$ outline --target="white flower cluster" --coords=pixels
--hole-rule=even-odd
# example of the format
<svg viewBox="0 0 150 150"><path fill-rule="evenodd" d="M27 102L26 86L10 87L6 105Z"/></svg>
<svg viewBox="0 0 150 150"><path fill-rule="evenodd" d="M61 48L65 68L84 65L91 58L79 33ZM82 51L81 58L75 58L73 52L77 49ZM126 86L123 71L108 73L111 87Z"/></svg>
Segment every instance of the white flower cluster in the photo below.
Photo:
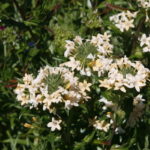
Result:
<svg viewBox="0 0 150 150"><path fill-rule="evenodd" d="M107 122L103 120L99 120L98 121L97 116L93 119L92 123L93 127L97 129L97 130L101 130L105 132L107 132L110 128L112 124L113 126L114 120L113 122L112 112L107 112L107 113L106 117L109 118L109 122ZM104 103L104 106L102 108L103 110L107 110L107 108L111 109L114 113L117 109L117 105L112 102L113 101L108 101L106 98L102 97L99 101L100 103Z"/></svg>
<svg viewBox="0 0 150 150"><path fill-rule="evenodd" d="M90 43L92 43L96 48L97 46L97 51L98 51L97 55L104 55L105 56L112 53L113 46L114 45L110 44L110 40L111 34L110 36L109 32L105 32L104 34L97 34L97 36L92 36L92 40L91 38Z"/></svg>
<svg viewBox="0 0 150 150"><path fill-rule="evenodd" d="M43 105L43 110L48 110L52 113L55 113L56 108L52 105L55 103L55 104L60 103L64 103L65 105L65 109L69 109L73 106L77 106L85 100L87 100L91 97L87 96L87 95L86 91L90 91L90 88L91 84L86 82L87 81L81 82L79 82L77 77L75 77L73 72L71 72L67 69L62 67L52 67L46 66L45 68L41 69L40 69L39 73L35 79L31 74L25 74L24 78L23 79L23 83L18 83L17 87L15 90L16 95L17 93L17 98L21 103L23 105L29 104L30 108L35 107L37 108L38 104Z"/></svg>
<svg viewBox="0 0 150 150"><path fill-rule="evenodd" d="M104 63L103 67L106 67L107 62L104 62L105 60L105 56L107 56L112 53L113 45L110 44L110 39L111 35L107 32L103 33L105 34L99 34L96 36L92 36L91 40L88 39L84 40L86 42L83 42L83 39L77 35L73 41L66 41L66 50L64 54L64 56L69 58L71 60L63 64L60 65L62 66L66 66L72 69L73 70L79 70L81 75L91 76L91 69L90 67L92 62L99 58L100 60L100 58L104 59L102 60L105 64ZM96 71L96 66L95 69ZM101 70L103 73L102 69ZM98 60L97 61L98 63Z"/></svg>
<svg viewBox="0 0 150 150"><path fill-rule="evenodd" d="M134 28L134 18L136 18L137 14L137 12L124 11L120 13L112 16L110 17L110 21L113 21L116 27L122 32L127 31L131 28Z"/></svg>
<svg viewBox="0 0 150 150"><path fill-rule="evenodd" d="M140 46L143 47L143 52L150 52L150 36L147 37L146 34L143 34L139 40L140 40Z"/></svg>
<svg viewBox="0 0 150 150"><path fill-rule="evenodd" d="M112 89L116 90L120 90L124 92L126 92L126 88L134 88L139 92L141 87L144 87L149 76L150 71L142 65L139 61L133 62L131 62L127 57L123 57L125 58L118 59L113 63L110 65L108 73L108 77L103 80L100 80L100 87L104 87L108 89L114 88Z"/></svg>
<svg viewBox="0 0 150 150"><path fill-rule="evenodd" d="M150 8L150 0L137 0L137 2L138 2L140 7L142 7L146 9Z"/></svg>
<svg viewBox="0 0 150 150"><path fill-rule="evenodd" d="M92 39L90 40L88 39L84 40L86 42L83 42L83 39L79 36L77 36L72 40L74 41L66 40L66 44L65 46L66 50L64 54L65 57L69 57L72 56L76 57L75 55L78 53L79 47L88 42L92 44L95 48L96 46L96 52L98 52L94 54L98 54L97 53L106 55L113 52L112 51L113 46L109 43L110 41L110 39L111 35L107 32L103 33L105 34L97 34L97 36L92 36ZM90 54L89 52L88 54Z"/></svg>
<svg viewBox="0 0 150 150"><path fill-rule="evenodd" d="M130 114L129 119L127 123L127 126L133 127L137 124L135 123L138 122L142 115L145 107L145 104L143 102L146 100L144 99L143 99L141 94L138 95L134 98L133 103L134 109L133 107L133 112Z"/></svg>

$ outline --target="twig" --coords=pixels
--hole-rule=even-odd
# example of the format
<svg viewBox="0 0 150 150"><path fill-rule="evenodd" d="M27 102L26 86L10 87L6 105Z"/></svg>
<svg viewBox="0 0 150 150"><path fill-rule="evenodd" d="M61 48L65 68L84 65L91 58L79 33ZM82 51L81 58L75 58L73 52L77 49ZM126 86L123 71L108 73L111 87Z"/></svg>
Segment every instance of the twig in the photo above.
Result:
<svg viewBox="0 0 150 150"><path fill-rule="evenodd" d="M25 20L25 16L23 12L22 13L22 9L20 9L18 2L16 0L12 0L16 7L22 19Z"/></svg>
<svg viewBox="0 0 150 150"><path fill-rule="evenodd" d="M113 10L126 10L124 11L128 10L129 10L129 9L118 6L111 4L107 3L106 6L107 7Z"/></svg>
<svg viewBox="0 0 150 150"><path fill-rule="evenodd" d="M106 9L104 9L104 10L101 14L101 15L109 13L111 10L116 10L123 11L121 10L125 11L129 10L129 9L121 7L111 4L107 3L106 5Z"/></svg>

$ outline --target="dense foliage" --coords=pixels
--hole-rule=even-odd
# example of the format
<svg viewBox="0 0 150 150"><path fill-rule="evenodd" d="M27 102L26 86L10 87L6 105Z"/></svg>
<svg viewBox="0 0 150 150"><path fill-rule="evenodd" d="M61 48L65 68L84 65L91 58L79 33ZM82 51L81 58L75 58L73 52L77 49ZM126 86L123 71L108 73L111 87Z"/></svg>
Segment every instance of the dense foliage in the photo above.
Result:
<svg viewBox="0 0 150 150"><path fill-rule="evenodd" d="M34 150L93 150L150 150L150 47L150 0L129 0L125 1L121 0L59 0L1 0L0 3L0 103L1 107L0 112L0 149L5 150L25 150L29 149ZM36 95L36 99L32 98Z"/></svg>

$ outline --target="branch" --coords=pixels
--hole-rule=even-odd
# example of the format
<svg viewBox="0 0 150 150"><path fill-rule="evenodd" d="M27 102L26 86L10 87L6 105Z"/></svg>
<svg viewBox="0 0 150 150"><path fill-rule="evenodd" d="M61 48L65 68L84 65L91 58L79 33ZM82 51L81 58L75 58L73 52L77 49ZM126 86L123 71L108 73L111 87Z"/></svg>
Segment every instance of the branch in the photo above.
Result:
<svg viewBox="0 0 150 150"><path fill-rule="evenodd" d="M111 4L107 3L109 4L106 4L106 7L110 8L112 10L123 10L124 11L129 10L129 9L121 7Z"/></svg>

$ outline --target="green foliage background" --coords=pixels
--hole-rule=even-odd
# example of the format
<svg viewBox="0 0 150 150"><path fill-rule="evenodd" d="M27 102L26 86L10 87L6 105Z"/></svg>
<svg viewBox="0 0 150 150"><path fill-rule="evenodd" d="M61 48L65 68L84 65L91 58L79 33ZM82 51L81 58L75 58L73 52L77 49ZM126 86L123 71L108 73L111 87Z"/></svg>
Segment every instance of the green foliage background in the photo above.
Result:
<svg viewBox="0 0 150 150"><path fill-rule="evenodd" d="M21 78L26 73L36 73L39 68L47 64L55 66L67 60L63 57L65 40L70 39L77 35L87 38L100 32L102 32L108 29L114 30L113 44L115 45L114 54L118 57L126 55L133 59L141 60L147 66L149 66L149 55L142 54L139 48L135 46L139 32L143 30L146 31L147 29L140 27L142 20L145 16L141 12L136 21L136 30L134 37L130 37L130 33L121 34L108 20L108 17L116 12L121 11L119 7L126 9L135 10L137 6L134 5L134 1L130 0L125 1L121 0L50 0L1 0L0 5L0 84L0 149L5 150L25 150L29 149L44 150L50 149L55 150L61 150L65 149L70 150L93 150L98 149L125 150L149 150L150 132L150 119L144 119L144 122L139 126L132 129L124 136L120 147L116 149L115 144L120 144L118 140L122 137L117 136L113 138L113 145L102 142L108 139L112 135L101 135L102 139L94 141L95 131L91 128L82 135L79 134L80 127L85 127L88 123L87 116L92 115L92 111L97 105L93 102L89 102L86 107L76 108L68 113L69 117L64 115L67 123L61 137L59 132L52 133L42 122L46 121L49 117L47 113L34 110L30 110L21 106L17 101L13 92L16 85L16 79ZM24 127L24 123L28 123L33 125L33 128L28 129ZM146 118L150 118L149 103L146 112ZM112 93L108 91L108 93L103 93L108 97L112 97ZM85 118L84 121L73 119L78 117ZM150 92L145 93L148 99L150 96ZM75 123L73 127L69 126L71 122ZM36 116L36 121L31 118ZM72 111L78 112L75 115ZM127 39L122 44L123 39ZM148 28L150 25L148 22L147 24ZM97 97L99 93L94 96Z"/></svg>

